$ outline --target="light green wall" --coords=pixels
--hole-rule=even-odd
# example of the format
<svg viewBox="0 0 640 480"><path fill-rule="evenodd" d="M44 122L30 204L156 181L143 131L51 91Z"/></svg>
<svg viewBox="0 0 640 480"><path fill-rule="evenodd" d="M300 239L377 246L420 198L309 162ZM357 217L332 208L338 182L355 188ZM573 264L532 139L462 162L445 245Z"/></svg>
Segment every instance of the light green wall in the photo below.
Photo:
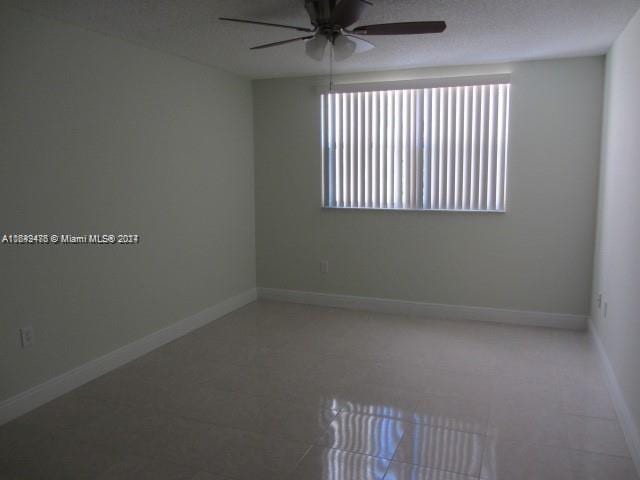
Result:
<svg viewBox="0 0 640 480"><path fill-rule="evenodd" d="M321 210L321 166L319 136L319 102L316 86L324 80L316 78L262 80L253 82L256 183L256 226L258 286L462 305L497 307L560 313L585 314L589 312L603 87L603 57L584 58L471 67L441 68L344 76L336 81L367 81L512 72L512 115L507 214L483 214L408 212L344 211ZM321 274L320 260L330 260L330 274Z"/></svg>
<svg viewBox="0 0 640 480"><path fill-rule="evenodd" d="M594 280L594 300L600 293L608 306L606 318L602 309L594 302L592 309L592 317L603 342L627 403L635 420L637 431L640 432L640 351L638 344L640 332L640 190L637 185L640 180L640 11L635 16L607 55L603 141L599 207Z"/></svg>
<svg viewBox="0 0 640 480"><path fill-rule="evenodd" d="M3 232L134 232L143 236L139 246L0 246L0 400L255 286L254 203L251 84L248 80L171 56L127 44L119 40L7 8L0 8L0 227ZM18 328L33 324L37 343L28 349L19 349Z"/></svg>

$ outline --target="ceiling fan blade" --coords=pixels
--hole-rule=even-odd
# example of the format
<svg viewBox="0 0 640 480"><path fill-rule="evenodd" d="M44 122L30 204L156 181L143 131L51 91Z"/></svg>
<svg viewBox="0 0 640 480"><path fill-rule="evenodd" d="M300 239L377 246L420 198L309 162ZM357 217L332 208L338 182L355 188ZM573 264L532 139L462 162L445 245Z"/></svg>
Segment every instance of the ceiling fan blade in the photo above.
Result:
<svg viewBox="0 0 640 480"><path fill-rule="evenodd" d="M445 21L426 21L424 22L408 22L381 24L355 27L350 33L354 33L360 35L401 35L418 34L441 33L447 28Z"/></svg>
<svg viewBox="0 0 640 480"><path fill-rule="evenodd" d="M354 53L362 53L370 50L376 47L374 44L368 41L353 35L347 34L343 34L356 44L356 48Z"/></svg>
<svg viewBox="0 0 640 480"><path fill-rule="evenodd" d="M282 45L299 41L305 40L309 40L314 38L314 36L305 36L303 37L299 37L285 40L252 47L249 49L254 50L268 48Z"/></svg>
<svg viewBox="0 0 640 480"><path fill-rule="evenodd" d="M311 58L320 62L323 58L328 40L324 35L317 35L306 42L305 45L306 54Z"/></svg>
<svg viewBox="0 0 640 480"><path fill-rule="evenodd" d="M357 22L367 6L372 4L367 0L340 0L333 10L331 17L331 23L339 26L345 28Z"/></svg>
<svg viewBox="0 0 640 480"><path fill-rule="evenodd" d="M304 32L314 32L315 30L310 28L272 23L264 22L242 19L231 18L225 17L219 17L219 20L226 21L266 26L282 28L291 29Z"/></svg>
<svg viewBox="0 0 640 480"><path fill-rule="evenodd" d="M305 0L305 8L309 16L310 20L313 25L317 25L318 23L318 16L317 5L316 0Z"/></svg>
<svg viewBox="0 0 640 480"><path fill-rule="evenodd" d="M334 57L336 61L342 61L348 58L353 55L356 51L357 46L355 41L349 38L344 35L339 35L334 39L333 44Z"/></svg>

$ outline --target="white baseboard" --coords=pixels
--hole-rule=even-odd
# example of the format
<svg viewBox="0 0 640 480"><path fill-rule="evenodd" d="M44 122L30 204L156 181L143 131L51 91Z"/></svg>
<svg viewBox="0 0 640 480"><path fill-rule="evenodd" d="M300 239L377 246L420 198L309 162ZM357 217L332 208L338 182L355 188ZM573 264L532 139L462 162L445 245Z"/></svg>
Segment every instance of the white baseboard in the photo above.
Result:
<svg viewBox="0 0 640 480"><path fill-rule="evenodd" d="M514 310L494 308L428 303L411 301L321 293L258 287L258 298L298 303L353 309L381 312L386 313L422 316L432 318L483 321L518 325L580 330L587 328L587 317L583 315Z"/></svg>
<svg viewBox="0 0 640 480"><path fill-rule="evenodd" d="M227 299L202 311L126 345L64 373L19 394L0 402L0 425L20 416L92 380L145 354L249 303L256 300L257 296L256 289L251 289Z"/></svg>
<svg viewBox="0 0 640 480"><path fill-rule="evenodd" d="M611 398L629 448L632 459L640 477L640 432L633 416L624 397L618 380L603 343L593 322L589 320L589 330L591 338L596 347L608 385Z"/></svg>

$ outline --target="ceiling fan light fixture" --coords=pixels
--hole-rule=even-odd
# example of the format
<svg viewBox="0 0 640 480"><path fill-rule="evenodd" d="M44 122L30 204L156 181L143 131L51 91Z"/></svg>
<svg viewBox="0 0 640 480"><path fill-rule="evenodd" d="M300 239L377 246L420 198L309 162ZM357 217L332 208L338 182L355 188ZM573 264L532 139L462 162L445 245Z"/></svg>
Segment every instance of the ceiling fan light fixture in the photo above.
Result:
<svg viewBox="0 0 640 480"><path fill-rule="evenodd" d="M357 54L366 52L371 50L375 48L374 44L368 41L358 37L354 35L348 34L343 34L348 38L355 43L356 47L354 53Z"/></svg>
<svg viewBox="0 0 640 480"><path fill-rule="evenodd" d="M339 35L335 37L333 43L334 53L334 57L336 61L341 61L345 60L351 56L356 52L357 47L356 42L344 35Z"/></svg>
<svg viewBox="0 0 640 480"><path fill-rule="evenodd" d="M322 61L328 41L324 35L317 35L313 38L305 41L305 50L307 55L311 58L317 61Z"/></svg>

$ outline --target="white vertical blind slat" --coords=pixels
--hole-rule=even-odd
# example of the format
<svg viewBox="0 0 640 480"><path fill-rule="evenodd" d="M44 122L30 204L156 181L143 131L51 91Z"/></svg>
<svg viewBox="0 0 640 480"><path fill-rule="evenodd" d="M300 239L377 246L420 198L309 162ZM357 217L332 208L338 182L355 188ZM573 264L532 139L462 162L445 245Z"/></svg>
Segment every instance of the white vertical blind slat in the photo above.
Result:
<svg viewBox="0 0 640 480"><path fill-rule="evenodd" d="M487 143L486 139L487 133L487 99L486 86L480 86L480 119L479 123L480 131L480 151L478 169L478 209L485 209L485 191L486 189L484 184L486 177L485 173L486 169L486 155Z"/></svg>
<svg viewBox="0 0 640 480"><path fill-rule="evenodd" d="M356 173L357 165L356 149L357 139L357 116L355 101L355 96L352 92L348 94L349 114L349 136L348 147L349 151L348 174L348 199L350 207L357 206L357 198L354 196L358 193L355 184L357 172Z"/></svg>
<svg viewBox="0 0 640 480"><path fill-rule="evenodd" d="M440 138L439 127L441 126L440 119L440 111L441 89L434 89L432 94L431 113L431 125L432 129L431 134L432 135L431 142L431 189L430 208L435 209L439 208L438 202L439 194L439 187L438 189L440 156L441 151L440 146Z"/></svg>
<svg viewBox="0 0 640 480"><path fill-rule="evenodd" d="M357 162L358 168L357 194L358 198L358 205L361 207L366 207L364 199L364 180L363 182L364 171L364 112L362 96L364 95L360 92L357 92L356 100L358 116L358 136L357 140L358 146Z"/></svg>
<svg viewBox="0 0 640 480"><path fill-rule="evenodd" d="M424 141L423 128L424 116L423 112L424 106L424 89L418 89L415 92L415 150L415 209L423 209L423 181L424 175L423 171L424 147Z"/></svg>
<svg viewBox="0 0 640 480"><path fill-rule="evenodd" d="M462 180L462 156L463 140L462 133L463 111L463 99L462 95L463 91L462 87L456 87L455 98L455 133L454 138L455 158L454 169L455 173L454 180L455 185L454 190L454 201L453 208L457 210L461 208Z"/></svg>
<svg viewBox="0 0 640 480"><path fill-rule="evenodd" d="M408 95L409 137L408 149L409 153L409 163L408 194L409 199L407 208L414 209L416 208L416 124L415 113L416 107L415 102L416 94L414 89L408 91Z"/></svg>
<svg viewBox="0 0 640 480"><path fill-rule="evenodd" d="M437 208L441 209L445 208L446 190L446 172L448 158L447 153L447 146L446 142L447 138L447 129L448 95L448 90L445 88L440 88L440 107L439 152L438 179L438 201Z"/></svg>
<svg viewBox="0 0 640 480"><path fill-rule="evenodd" d="M509 122L510 114L510 103L511 87L507 84L505 87L505 93L504 130L503 149L502 166L502 180L501 185L502 189L501 196L501 210L505 210L506 206L507 185L506 181L507 177L508 162L507 160L509 148L509 134L510 126Z"/></svg>
<svg viewBox="0 0 640 480"><path fill-rule="evenodd" d="M502 204L501 197L503 188L502 184L503 172L503 166L502 161L504 154L504 115L505 111L504 94L505 94L504 85L500 85L498 88L498 121L497 138L496 179L495 202L496 211L502 208Z"/></svg>
<svg viewBox="0 0 640 480"><path fill-rule="evenodd" d="M447 100L447 163L445 209L453 209L453 199L455 191L454 181L455 175L454 167L455 157L455 117L455 90L452 86L447 89L448 102Z"/></svg>
<svg viewBox="0 0 640 480"><path fill-rule="evenodd" d="M378 187L379 165L379 112L378 108L379 104L378 99L378 92L372 92L371 97L372 130L371 139L372 144L371 149L371 194L372 200L371 207L375 208L379 207L378 199L379 199Z"/></svg>
<svg viewBox="0 0 640 480"><path fill-rule="evenodd" d="M462 196L462 210L470 209L469 202L469 191L470 185L469 181L470 165L471 144L470 143L471 119L471 108L470 104L472 91L468 86L464 90L463 138L463 147Z"/></svg>
<svg viewBox="0 0 640 480"><path fill-rule="evenodd" d="M394 150L393 135L394 130L395 114L393 96L393 92L386 92L387 98L387 116L388 120L387 135L387 195L386 208L393 208L393 154Z"/></svg>
<svg viewBox="0 0 640 480"><path fill-rule="evenodd" d="M471 156L470 185L470 210L474 210L477 209L477 196L478 172L479 140L479 134L478 127L480 111L479 105L480 101L479 88L474 85L472 95L471 145Z"/></svg>
<svg viewBox="0 0 640 480"><path fill-rule="evenodd" d="M402 191L401 187L402 175L401 165L402 151L402 127L401 123L402 113L401 92L396 90L394 93L394 159L393 204L394 208L401 208L401 199Z"/></svg>
<svg viewBox="0 0 640 480"><path fill-rule="evenodd" d="M328 131L326 121L327 123L327 110L326 106L328 102L327 96L321 96L320 102L321 104L321 144L323 147L321 152L322 178L322 186L321 201L323 205L327 205L328 194L327 194L329 182L328 181L328 163L327 155L329 151L324 147L327 143L326 135Z"/></svg>
<svg viewBox="0 0 640 480"><path fill-rule="evenodd" d="M423 169L423 208L427 209L431 207L431 176L430 171L432 150L431 137L431 104L432 100L431 89L424 89L423 110L424 114L423 137L424 146Z"/></svg>
<svg viewBox="0 0 640 480"><path fill-rule="evenodd" d="M402 90L400 94L401 114L400 121L401 129L401 208L409 208L410 191L408 187L410 183L410 150L409 146L410 136L409 103L408 96L409 92L406 90Z"/></svg>
<svg viewBox="0 0 640 480"><path fill-rule="evenodd" d="M487 193L487 209L492 210L496 210L495 199L496 194L497 158L497 140L496 142L498 117L497 103L498 99L496 86L491 85L489 88L489 131L487 165L488 170Z"/></svg>
<svg viewBox="0 0 640 480"><path fill-rule="evenodd" d="M365 92L365 108L366 128L365 151L365 202L368 208L372 206L372 133L373 135L372 126L371 99L371 92Z"/></svg>
<svg viewBox="0 0 640 480"><path fill-rule="evenodd" d="M336 163L336 176L335 180L336 190L336 207L344 206L342 202L342 155L343 151L342 146L342 96L338 93L335 97L335 124L334 122L336 145L335 149Z"/></svg>
<svg viewBox="0 0 640 480"><path fill-rule="evenodd" d="M380 145L379 168L380 175L379 176L379 208L386 208L386 182L387 172L386 168L387 136L386 134L387 128L386 92L379 92L380 129Z"/></svg>
<svg viewBox="0 0 640 480"><path fill-rule="evenodd" d="M343 96L342 106L343 120L342 126L343 128L343 164L342 162L343 170L343 204L346 208L351 206L350 201L349 178L350 166L349 162L350 158L350 127L349 123L350 119L350 95L346 93Z"/></svg>

